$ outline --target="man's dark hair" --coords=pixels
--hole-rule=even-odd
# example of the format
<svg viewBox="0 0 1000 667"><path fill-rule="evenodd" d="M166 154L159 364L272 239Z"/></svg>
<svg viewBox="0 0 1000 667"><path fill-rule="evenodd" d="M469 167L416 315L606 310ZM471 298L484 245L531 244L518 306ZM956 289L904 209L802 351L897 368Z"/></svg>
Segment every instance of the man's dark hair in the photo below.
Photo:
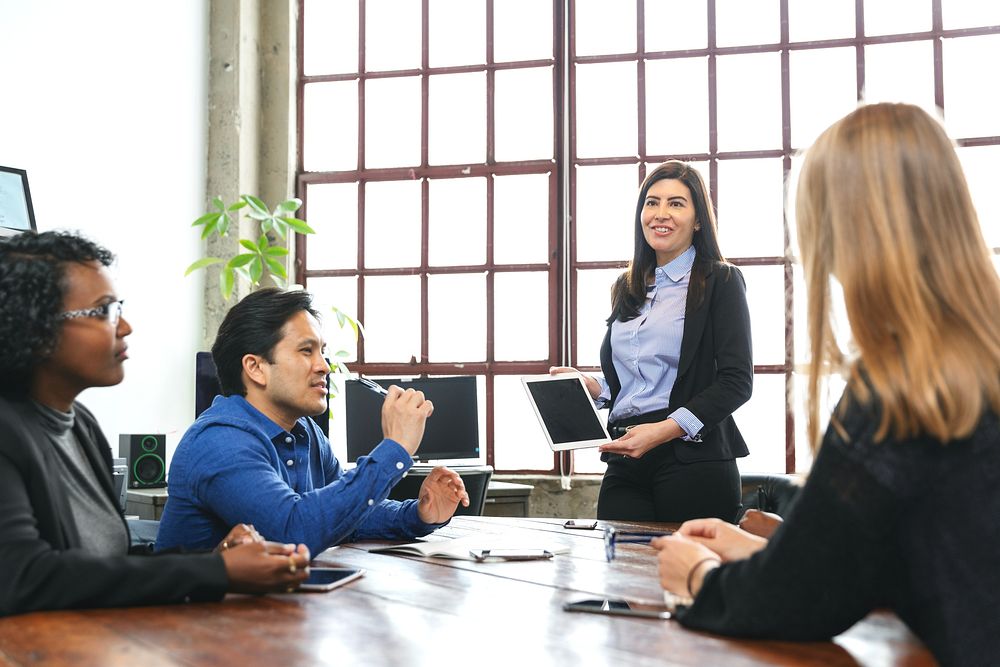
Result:
<svg viewBox="0 0 1000 667"><path fill-rule="evenodd" d="M318 320L320 314L312 308L312 298L309 293L301 290L287 291L274 288L265 288L252 293L237 304L228 312L219 328L216 339L211 350L223 396L236 394L245 396L247 392L242 379L242 358L248 354L259 355L271 363L274 348L281 339L284 326L293 317L301 311L306 311Z"/></svg>
<svg viewBox="0 0 1000 667"><path fill-rule="evenodd" d="M10 398L23 398L27 395L35 368L53 353L58 343L62 324L61 315L66 290L65 267L67 262L84 263L94 261L108 267L115 258L110 251L76 234L64 232L25 232L9 238L0 238L0 394Z"/></svg>

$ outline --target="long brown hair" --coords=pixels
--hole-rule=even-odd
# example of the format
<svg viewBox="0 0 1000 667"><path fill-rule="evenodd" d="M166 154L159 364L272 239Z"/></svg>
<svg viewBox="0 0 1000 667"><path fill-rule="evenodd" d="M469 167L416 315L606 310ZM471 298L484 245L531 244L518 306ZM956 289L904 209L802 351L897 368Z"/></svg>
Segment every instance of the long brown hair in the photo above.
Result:
<svg viewBox="0 0 1000 667"><path fill-rule="evenodd" d="M918 107L902 104L876 104L859 108L826 130L806 155L797 189L796 216L808 294L808 322L811 340L809 395L809 436L814 447L818 446L820 378L848 359L834 339L830 313L830 277L841 283L853 340L860 358L849 364L848 391L851 397L867 403L874 394L882 410L876 439L881 441L890 433L898 439L926 433L943 442L969 436L988 406L1000 412L1000 278L993 266L954 146L939 123ZM832 425L842 429L835 414Z"/></svg>
<svg viewBox="0 0 1000 667"><path fill-rule="evenodd" d="M616 320L627 321L637 317L646 298L646 289L652 278L656 265L655 251L646 241L643 231L642 210L648 191L653 184L662 180L673 179L681 182L690 190L697 223L701 228L694 232L693 239L696 255L689 284L688 308L696 308L703 301L706 277L717 263L725 262L718 244L716 218L707 187L698 171L686 163L675 160L670 160L658 166L649 173L641 185L635 213L634 238L634 252L632 260L616 281L612 289L612 313L607 320L609 324Z"/></svg>

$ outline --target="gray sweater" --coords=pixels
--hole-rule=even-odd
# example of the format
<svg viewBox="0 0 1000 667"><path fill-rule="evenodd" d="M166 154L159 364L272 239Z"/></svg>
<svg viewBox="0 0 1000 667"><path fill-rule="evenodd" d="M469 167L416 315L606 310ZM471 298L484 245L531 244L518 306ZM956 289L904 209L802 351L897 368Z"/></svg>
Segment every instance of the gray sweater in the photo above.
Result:
<svg viewBox="0 0 1000 667"><path fill-rule="evenodd" d="M118 516L119 512L101 488L93 473L79 440L72 429L75 419L75 412L64 413L38 403L32 403L41 417L39 424L55 454L56 468L53 472L58 476L61 487L65 490L69 506L81 540L80 548L96 556L124 555L129 552L130 542L128 532Z"/></svg>

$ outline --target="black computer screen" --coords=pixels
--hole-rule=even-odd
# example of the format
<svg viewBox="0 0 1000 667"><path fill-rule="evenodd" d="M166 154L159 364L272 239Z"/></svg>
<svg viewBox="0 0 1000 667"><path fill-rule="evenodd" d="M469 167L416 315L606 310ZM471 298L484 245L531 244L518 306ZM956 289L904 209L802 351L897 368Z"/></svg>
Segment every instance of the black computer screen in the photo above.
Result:
<svg viewBox="0 0 1000 667"><path fill-rule="evenodd" d="M434 412L427 422L423 438L416 456L421 461L444 459L476 459L480 458L477 389L476 377L472 376L415 379L404 381L397 379L379 379L375 381L386 387L394 384L403 388L413 388L421 391L434 405ZM370 453L382 440L381 417L383 397L353 379L345 382L347 459L351 462Z"/></svg>

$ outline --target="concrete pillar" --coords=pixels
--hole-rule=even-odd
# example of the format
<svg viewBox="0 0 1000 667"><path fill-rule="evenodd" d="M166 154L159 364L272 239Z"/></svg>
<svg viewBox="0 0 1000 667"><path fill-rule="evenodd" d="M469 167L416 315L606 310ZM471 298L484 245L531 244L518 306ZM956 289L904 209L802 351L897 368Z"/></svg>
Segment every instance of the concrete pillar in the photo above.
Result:
<svg viewBox="0 0 1000 667"><path fill-rule="evenodd" d="M209 101L206 201L205 211L212 210L212 199L219 195L227 203L234 202L242 194L255 194L271 206L293 195L295 160L296 2L292 0L209 0ZM205 290L205 350L212 344L218 327L229 308L251 290L246 283L237 281L232 298L227 302L220 296L217 269L210 268ZM206 244L206 255L227 258L240 253L239 238L257 239L259 226L241 217L239 233L223 239L211 237Z"/></svg>

